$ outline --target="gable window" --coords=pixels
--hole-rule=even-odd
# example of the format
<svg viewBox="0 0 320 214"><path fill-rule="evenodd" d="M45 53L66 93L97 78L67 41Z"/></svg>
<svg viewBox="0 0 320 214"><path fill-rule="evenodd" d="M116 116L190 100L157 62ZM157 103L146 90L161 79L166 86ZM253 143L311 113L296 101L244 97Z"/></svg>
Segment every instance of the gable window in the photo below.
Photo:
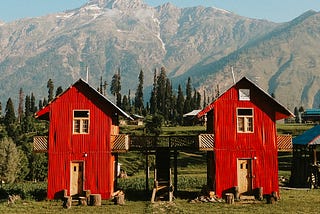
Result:
<svg viewBox="0 0 320 214"><path fill-rule="evenodd" d="M242 101L249 101L250 99L250 89L239 89L239 100Z"/></svg>
<svg viewBox="0 0 320 214"><path fill-rule="evenodd" d="M89 133L89 111L87 110L74 110L73 113L73 133L76 134L85 134Z"/></svg>
<svg viewBox="0 0 320 214"><path fill-rule="evenodd" d="M238 108L237 111L237 131L240 133L252 133L253 131L253 109L249 108Z"/></svg>

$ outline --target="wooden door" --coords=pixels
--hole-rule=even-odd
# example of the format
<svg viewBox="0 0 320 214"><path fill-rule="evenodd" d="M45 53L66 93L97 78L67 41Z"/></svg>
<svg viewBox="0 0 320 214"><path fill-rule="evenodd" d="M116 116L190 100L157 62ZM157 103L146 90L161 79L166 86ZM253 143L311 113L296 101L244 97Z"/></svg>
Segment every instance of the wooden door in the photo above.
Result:
<svg viewBox="0 0 320 214"><path fill-rule="evenodd" d="M251 160L249 159L238 159L237 164L238 164L237 168L238 176L238 181L239 193L242 194L246 193L250 193L252 189L252 171Z"/></svg>
<svg viewBox="0 0 320 214"><path fill-rule="evenodd" d="M83 190L83 162L72 162L71 165L71 178L70 191L70 195L73 196L81 194Z"/></svg>

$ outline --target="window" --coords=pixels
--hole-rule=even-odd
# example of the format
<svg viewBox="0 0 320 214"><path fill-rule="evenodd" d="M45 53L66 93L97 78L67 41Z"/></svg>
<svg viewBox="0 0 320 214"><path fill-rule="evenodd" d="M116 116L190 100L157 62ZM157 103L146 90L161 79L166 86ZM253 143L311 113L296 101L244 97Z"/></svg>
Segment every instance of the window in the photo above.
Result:
<svg viewBox="0 0 320 214"><path fill-rule="evenodd" d="M76 134L85 134L89 133L89 111L87 110L74 110L73 115L73 133Z"/></svg>
<svg viewBox="0 0 320 214"><path fill-rule="evenodd" d="M243 133L252 133L253 131L253 109L245 108L238 108L237 111L237 131Z"/></svg>
<svg viewBox="0 0 320 214"><path fill-rule="evenodd" d="M239 89L239 100L244 101L249 101L250 99L250 89Z"/></svg>

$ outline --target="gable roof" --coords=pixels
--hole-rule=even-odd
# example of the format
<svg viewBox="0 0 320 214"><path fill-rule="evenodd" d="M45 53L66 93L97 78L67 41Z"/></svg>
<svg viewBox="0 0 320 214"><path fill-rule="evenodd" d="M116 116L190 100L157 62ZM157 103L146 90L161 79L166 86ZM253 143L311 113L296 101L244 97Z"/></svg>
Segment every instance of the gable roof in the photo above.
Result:
<svg viewBox="0 0 320 214"><path fill-rule="evenodd" d="M72 85L62 93L57 96L50 102L40 110L39 111L35 113L35 118L49 120L49 117L50 105L60 98L61 97L68 91L73 87L81 86L85 88L85 90L87 90L91 92L101 101L102 101L103 105L111 105L113 108L118 114L123 116L131 120L133 120L133 118L132 117L117 106L107 98L92 87L85 81L81 79L80 79Z"/></svg>
<svg viewBox="0 0 320 214"><path fill-rule="evenodd" d="M203 116L214 108L215 103L221 97L229 90L234 87L235 87L244 83L248 84L253 88L257 90L261 95L262 97L263 95L276 112L276 118L274 119L278 120L283 119L289 117L294 117L294 114L290 112L287 108L282 105L267 93L262 89L246 77L243 77L243 78L233 85L223 93L214 101L197 114L198 119L199 118Z"/></svg>
<svg viewBox="0 0 320 214"><path fill-rule="evenodd" d="M312 128L306 131L302 134L298 136L293 139L293 145L320 145L320 125L317 125Z"/></svg>
<svg viewBox="0 0 320 214"><path fill-rule="evenodd" d="M196 117L197 115L201 110L192 110L192 111L183 115L183 117Z"/></svg>

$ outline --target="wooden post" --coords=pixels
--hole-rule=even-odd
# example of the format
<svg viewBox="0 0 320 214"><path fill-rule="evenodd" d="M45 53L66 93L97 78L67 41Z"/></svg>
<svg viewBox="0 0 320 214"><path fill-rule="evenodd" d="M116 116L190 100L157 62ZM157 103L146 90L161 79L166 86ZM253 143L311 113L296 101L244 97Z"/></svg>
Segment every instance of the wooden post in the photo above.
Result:
<svg viewBox="0 0 320 214"><path fill-rule="evenodd" d="M177 189L178 183L178 176L177 163L177 159L178 153L176 147L174 150L174 195L177 196L177 195L178 187Z"/></svg>
<svg viewBox="0 0 320 214"><path fill-rule="evenodd" d="M117 153L113 156L115 156L115 160L114 175L114 190L116 190L118 185L118 163L119 165L118 157L118 153Z"/></svg>
<svg viewBox="0 0 320 214"><path fill-rule="evenodd" d="M234 199L237 201L241 200L240 199L239 187L237 186L235 186L234 189Z"/></svg>
<svg viewBox="0 0 320 214"><path fill-rule="evenodd" d="M233 204L234 202L234 197L233 193L226 193L226 199L225 199L227 204Z"/></svg>
<svg viewBox="0 0 320 214"><path fill-rule="evenodd" d="M90 197L90 205L93 206L101 206L101 194L91 194Z"/></svg>
<svg viewBox="0 0 320 214"><path fill-rule="evenodd" d="M72 202L72 197L70 196L64 196L64 198L63 207L68 209L71 208Z"/></svg>
<svg viewBox="0 0 320 214"><path fill-rule="evenodd" d="M89 203L90 205L90 197L91 191L89 190L84 190L83 192L85 193L83 194L86 199L88 205Z"/></svg>
<svg viewBox="0 0 320 214"><path fill-rule="evenodd" d="M146 198L148 197L149 191L149 169L148 165L149 167L148 160L148 151L146 151L146 160L145 158L146 164L145 172L146 176L145 174L146 181L145 181L146 183L145 184Z"/></svg>
<svg viewBox="0 0 320 214"><path fill-rule="evenodd" d="M87 201L86 197L81 197L83 196L79 197L78 202L79 205L86 206L87 205Z"/></svg>
<svg viewBox="0 0 320 214"><path fill-rule="evenodd" d="M258 196L257 194L258 200L262 201L263 199L263 187L259 187L258 190Z"/></svg>

